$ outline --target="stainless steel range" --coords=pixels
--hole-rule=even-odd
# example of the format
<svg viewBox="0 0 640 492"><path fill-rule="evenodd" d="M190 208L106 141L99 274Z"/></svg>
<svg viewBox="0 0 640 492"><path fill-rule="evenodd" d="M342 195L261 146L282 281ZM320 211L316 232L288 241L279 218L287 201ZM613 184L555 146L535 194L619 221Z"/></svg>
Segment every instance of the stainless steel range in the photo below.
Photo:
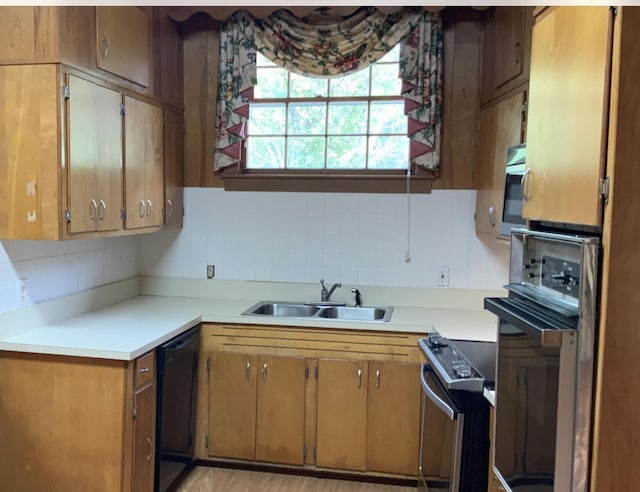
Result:
<svg viewBox="0 0 640 492"><path fill-rule="evenodd" d="M417 342L427 361L422 366L421 379L423 391L423 407L420 445L419 490L446 490L452 492L486 492L489 442L489 404L482 394L485 384L493 385L495 375L496 347L495 342L482 342L449 340L436 332Z"/></svg>

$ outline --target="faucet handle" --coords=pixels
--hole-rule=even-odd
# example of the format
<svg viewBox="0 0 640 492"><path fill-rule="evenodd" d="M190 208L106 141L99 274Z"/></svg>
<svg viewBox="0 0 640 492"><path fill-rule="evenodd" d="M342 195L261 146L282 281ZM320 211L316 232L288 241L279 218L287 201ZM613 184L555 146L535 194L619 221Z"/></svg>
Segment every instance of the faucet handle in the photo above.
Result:
<svg viewBox="0 0 640 492"><path fill-rule="evenodd" d="M356 288L352 288L351 291L351 292L355 294L355 306L357 307L361 307L361 295L360 291Z"/></svg>

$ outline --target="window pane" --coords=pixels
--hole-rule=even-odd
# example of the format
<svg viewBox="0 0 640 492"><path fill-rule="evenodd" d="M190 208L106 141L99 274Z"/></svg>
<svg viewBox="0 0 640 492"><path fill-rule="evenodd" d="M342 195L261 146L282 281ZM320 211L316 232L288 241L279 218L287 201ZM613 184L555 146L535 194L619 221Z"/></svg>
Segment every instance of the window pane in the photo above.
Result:
<svg viewBox="0 0 640 492"><path fill-rule="evenodd" d="M364 169L366 166L366 136L360 137L328 137L327 162L327 168L338 169Z"/></svg>
<svg viewBox="0 0 640 492"><path fill-rule="evenodd" d="M372 96L399 95L401 90L401 81L398 75L398 65L394 64L381 65L375 64L371 66L372 72L372 85L371 94Z"/></svg>
<svg viewBox="0 0 640 492"><path fill-rule="evenodd" d="M323 101L322 103L293 103L289 104L288 134L292 135L313 135L324 134L325 130L326 112L326 105Z"/></svg>
<svg viewBox="0 0 640 492"><path fill-rule="evenodd" d="M261 104L251 104L250 109L250 120L248 125L249 135L283 135L285 131L286 107L284 103Z"/></svg>
<svg viewBox="0 0 640 492"><path fill-rule="evenodd" d="M328 84L326 79L306 77L297 74L291 73L290 78L290 97L327 97L327 88Z"/></svg>
<svg viewBox="0 0 640 492"><path fill-rule="evenodd" d="M367 130L367 114L368 106L366 102L337 102L329 104L328 134L365 134Z"/></svg>
<svg viewBox="0 0 640 492"><path fill-rule="evenodd" d="M344 76L330 79L330 97L350 97L367 96L369 93L369 68L367 68L346 76Z"/></svg>
<svg viewBox="0 0 640 492"><path fill-rule="evenodd" d="M257 80L258 82L254 89L254 98L283 98L287 97L287 71L283 68L278 67L276 68L257 68Z"/></svg>
<svg viewBox="0 0 640 492"><path fill-rule="evenodd" d="M395 133L406 134L407 130L407 118L404 114L404 105L403 101L380 101L371 103L371 108L370 127L369 132L372 134L380 134Z"/></svg>
<svg viewBox="0 0 640 492"><path fill-rule="evenodd" d="M284 167L284 157L285 137L251 137L247 139L247 168L260 169L276 169Z"/></svg>
<svg viewBox="0 0 640 492"><path fill-rule="evenodd" d="M316 169L324 167L324 155L325 137L289 137L287 148L287 167L295 169Z"/></svg>
<svg viewBox="0 0 640 492"><path fill-rule="evenodd" d="M369 142L369 157L368 168L373 169L406 169L408 164L408 154L409 142L407 137L403 136L386 136L382 137L370 137Z"/></svg>
<svg viewBox="0 0 640 492"><path fill-rule="evenodd" d="M400 45L401 44L397 44L395 47L376 63L381 63L396 62L396 63L399 61Z"/></svg>
<svg viewBox="0 0 640 492"><path fill-rule="evenodd" d="M261 51L257 51L256 61L256 65L257 67L270 66L275 66L277 65L259 52Z"/></svg>

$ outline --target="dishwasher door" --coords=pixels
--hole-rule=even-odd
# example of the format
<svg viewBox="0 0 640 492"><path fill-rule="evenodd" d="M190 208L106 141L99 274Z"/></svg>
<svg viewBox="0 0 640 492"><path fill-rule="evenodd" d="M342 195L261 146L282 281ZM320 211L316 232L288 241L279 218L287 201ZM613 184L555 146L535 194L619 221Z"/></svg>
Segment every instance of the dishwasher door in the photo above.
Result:
<svg viewBox="0 0 640 492"><path fill-rule="evenodd" d="M157 357L158 390L157 396L156 445L156 476L154 490L164 492L187 465L192 462L194 453L194 442L198 359L200 336L198 326L176 337L158 348Z"/></svg>

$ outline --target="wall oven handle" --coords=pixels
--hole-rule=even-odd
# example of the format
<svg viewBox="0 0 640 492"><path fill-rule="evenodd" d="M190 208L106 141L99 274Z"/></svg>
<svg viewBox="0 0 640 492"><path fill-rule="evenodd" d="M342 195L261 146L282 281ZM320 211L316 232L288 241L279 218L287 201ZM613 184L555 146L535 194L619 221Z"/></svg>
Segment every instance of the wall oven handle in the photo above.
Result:
<svg viewBox="0 0 640 492"><path fill-rule="evenodd" d="M423 364L421 372L421 381L423 390L428 398L442 411L445 413L450 420L457 420L458 412L450 406L437 395L431 388L428 384L425 375L426 372L431 370L427 364Z"/></svg>

